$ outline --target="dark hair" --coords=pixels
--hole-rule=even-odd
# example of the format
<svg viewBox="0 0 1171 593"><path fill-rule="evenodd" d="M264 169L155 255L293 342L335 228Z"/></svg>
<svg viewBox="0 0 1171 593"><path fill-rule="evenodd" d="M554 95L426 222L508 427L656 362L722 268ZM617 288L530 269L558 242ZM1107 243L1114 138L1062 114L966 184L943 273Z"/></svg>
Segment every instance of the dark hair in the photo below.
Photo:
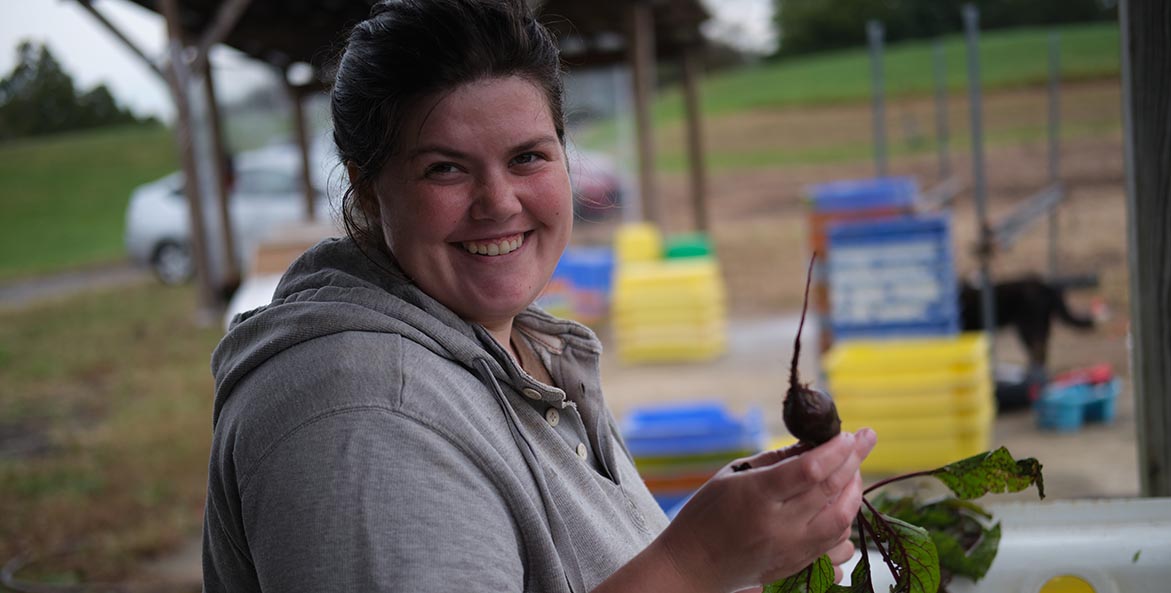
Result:
<svg viewBox="0 0 1171 593"><path fill-rule="evenodd" d="M347 233L360 245L385 249L381 226L370 216L379 208L370 187L386 161L397 149L403 120L425 97L482 79L516 75L528 80L544 91L559 140L564 141L563 87L558 50L553 36L534 17L523 0L381 0L372 8L370 17L353 28L337 66L331 97L333 136L341 162L357 172L343 196L341 210Z"/></svg>

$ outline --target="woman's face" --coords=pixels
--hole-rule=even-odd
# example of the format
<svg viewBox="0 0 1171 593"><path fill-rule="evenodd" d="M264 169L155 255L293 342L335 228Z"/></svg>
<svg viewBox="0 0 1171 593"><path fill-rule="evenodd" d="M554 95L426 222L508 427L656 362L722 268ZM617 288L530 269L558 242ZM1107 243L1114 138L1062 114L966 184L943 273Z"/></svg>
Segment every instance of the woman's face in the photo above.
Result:
<svg viewBox="0 0 1171 593"><path fill-rule="evenodd" d="M565 154L559 141L543 91L523 78L505 77L473 82L421 101L402 127L401 143L374 183L387 244L404 270L425 292L467 320L483 324L490 329L512 321L542 291L569 240L572 223L572 199Z"/></svg>

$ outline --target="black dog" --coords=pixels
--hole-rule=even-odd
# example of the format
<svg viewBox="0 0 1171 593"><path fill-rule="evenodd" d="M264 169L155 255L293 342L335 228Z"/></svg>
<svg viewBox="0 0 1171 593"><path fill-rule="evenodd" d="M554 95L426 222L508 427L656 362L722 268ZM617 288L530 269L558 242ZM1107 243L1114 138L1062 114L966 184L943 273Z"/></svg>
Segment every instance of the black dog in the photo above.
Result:
<svg viewBox="0 0 1171 593"><path fill-rule="evenodd" d="M1068 308L1062 288L1033 276L995 283L994 287L996 324L998 328L1012 326L1016 331L1027 352L1030 369L1046 369L1048 345L1051 329L1051 320L1055 317L1070 326L1082 330L1094 329L1097 321L1096 316L1076 314ZM974 331L983 329L982 290L964 281L959 289L959 311L962 331Z"/></svg>

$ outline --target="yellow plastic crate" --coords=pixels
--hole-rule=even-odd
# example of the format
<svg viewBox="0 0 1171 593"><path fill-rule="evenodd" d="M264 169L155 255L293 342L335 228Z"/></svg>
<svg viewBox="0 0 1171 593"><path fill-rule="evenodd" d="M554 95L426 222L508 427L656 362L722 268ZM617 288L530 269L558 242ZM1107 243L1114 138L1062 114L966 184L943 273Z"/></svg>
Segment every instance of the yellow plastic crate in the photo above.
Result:
<svg viewBox="0 0 1171 593"><path fill-rule="evenodd" d="M721 286L722 282L716 260L707 257L624 263L619 265L614 284L615 291L661 287L667 287L678 290L694 287L705 288L712 285Z"/></svg>
<svg viewBox="0 0 1171 593"><path fill-rule="evenodd" d="M647 224L631 224L622 226L615 232L615 262L620 265L635 262L644 262L661 260L663 256L662 238L660 233L654 226Z"/></svg>
<svg viewBox="0 0 1171 593"><path fill-rule="evenodd" d="M932 415L923 415L918 410L891 408L877 414L862 413L857 409L838 402L839 413L843 420L843 430L855 431L863 427L870 427L879 435L880 441L930 440L946 440L955 436L987 433L991 429L995 414L995 406L989 393L988 397L977 403L977 407L969 412Z"/></svg>
<svg viewBox="0 0 1171 593"><path fill-rule="evenodd" d="M836 397L884 397L897 398L930 394L970 392L989 382L990 373L986 361L981 361L973 366L970 372L957 372L950 370L937 370L928 368L912 372L878 372L870 373L844 372L837 370L827 377L829 391Z"/></svg>
<svg viewBox="0 0 1171 593"><path fill-rule="evenodd" d="M894 413L912 413L916 415L929 416L970 412L979 409L992 398L992 389L990 380L986 379L966 388L941 391L906 394L850 392L829 391L840 410L850 410L852 414L872 416Z"/></svg>
<svg viewBox="0 0 1171 593"><path fill-rule="evenodd" d="M625 290L615 294L612 306L615 311L644 310L723 307L725 302L725 296L721 287L713 285L700 289L694 288L675 290L668 289L644 290Z"/></svg>
<svg viewBox="0 0 1171 593"><path fill-rule="evenodd" d="M700 341L686 342L627 343L618 340L617 344L619 360L625 363L666 362L684 362L708 360L718 357L726 351L726 340L720 338Z"/></svg>
<svg viewBox="0 0 1171 593"><path fill-rule="evenodd" d="M879 433L877 445L860 467L862 472L869 475L885 475L933 469L991 449L990 430L938 439L900 439ZM768 444L769 449L778 449L795 444L798 440L789 434L772 439Z"/></svg>
<svg viewBox="0 0 1171 593"><path fill-rule="evenodd" d="M879 434L877 445L861 466L863 473L880 474L900 473L933 469L980 453L990 448L990 430L975 433L955 435L947 438L925 439L900 439L884 438L883 434Z"/></svg>
<svg viewBox="0 0 1171 593"><path fill-rule="evenodd" d="M721 306L694 306L692 307L665 307L656 309L648 308L632 308L620 311L615 311L612 315L612 326L618 328L636 328L641 326L682 325L704 325L718 322L723 323L726 318L725 309Z"/></svg>
<svg viewBox="0 0 1171 593"><path fill-rule="evenodd" d="M837 342L823 359L823 367L831 382L863 377L898 373L947 372L963 375L971 375L988 368L988 345L986 336L981 332L960 333L957 337L942 337L875 340L850 340Z"/></svg>
<svg viewBox="0 0 1171 593"><path fill-rule="evenodd" d="M615 333L615 341L619 348L649 348L662 346L690 345L690 343L726 343L727 339L723 328L664 327L639 329L634 332Z"/></svg>

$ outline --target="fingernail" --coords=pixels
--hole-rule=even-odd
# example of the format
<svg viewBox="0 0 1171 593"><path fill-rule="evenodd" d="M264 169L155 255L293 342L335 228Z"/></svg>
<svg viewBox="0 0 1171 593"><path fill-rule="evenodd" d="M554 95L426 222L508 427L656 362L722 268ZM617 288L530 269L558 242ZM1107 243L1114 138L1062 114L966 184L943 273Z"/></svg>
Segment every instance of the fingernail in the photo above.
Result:
<svg viewBox="0 0 1171 593"><path fill-rule="evenodd" d="M861 439L869 446L873 446L877 441L877 435L872 429L868 428L864 428L859 431Z"/></svg>

